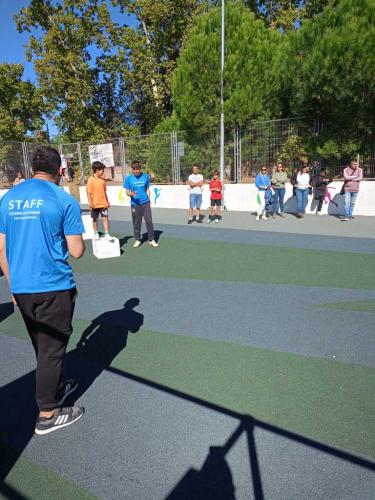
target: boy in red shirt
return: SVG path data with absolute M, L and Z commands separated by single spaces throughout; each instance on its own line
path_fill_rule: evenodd
M 222 191 L 223 188 L 222 183 L 219 177 L 219 172 L 215 170 L 212 180 L 210 181 L 209 188 L 211 192 L 210 201 L 211 199 L 209 210 L 209 217 L 206 223 L 210 223 L 215 220 L 216 224 L 221 220 L 220 211 L 221 209 Z M 217 214 L 213 215 L 213 211 L 214 207 Z
M 93 221 L 94 240 L 99 240 L 98 225 L 98 219 L 100 214 L 102 218 L 105 234 L 104 239 L 111 241 L 114 239 L 112 237 L 109 233 L 109 228 L 108 209 L 110 206 L 106 191 L 106 183 L 104 179 L 104 173 L 105 165 L 99 161 L 95 161 L 92 165 L 93 175 L 88 180 L 86 188 L 89 206 L 91 210 L 91 217 Z

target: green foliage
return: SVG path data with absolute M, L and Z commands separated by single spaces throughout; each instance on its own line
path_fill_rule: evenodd
M 327 8 L 323 12 L 304 24 L 303 28 L 290 37 L 289 58 L 285 59 L 289 76 L 288 80 L 291 110 L 296 113 L 303 113 L 317 118 L 323 122 L 324 126 L 323 132 L 320 136 L 320 151 L 328 151 L 335 155 L 356 152 L 362 142 L 362 147 L 370 146 L 374 139 L 375 84 L 372 70 L 375 66 L 375 3 L 371 0 L 342 0 L 335 9 Z
M 231 2 L 226 7 L 226 46 L 224 80 L 224 90 L 226 125 L 229 130 L 235 125 L 246 126 L 252 119 L 277 116 L 280 112 L 278 73 L 284 46 L 282 34 L 266 29 L 261 21 L 255 19 L 255 15 L 240 2 Z M 220 119 L 220 30 L 221 14 L 219 8 L 212 8 L 208 13 L 201 16 L 196 27 L 192 31 L 186 46 L 182 52 L 173 79 L 173 100 L 175 112 L 184 129 L 194 130 L 198 136 L 209 136 L 212 130 L 217 129 Z
M 43 107 L 43 101 L 40 93 L 31 82 L 22 81 L 23 69 L 23 65 L 19 64 L 0 63 L 0 138 L 3 140 L 22 140 L 27 132 L 41 129 L 44 122 L 42 117 Z
M 114 68 L 118 73 L 118 67 L 122 67 L 119 82 L 122 93 L 125 97 L 131 97 L 129 104 L 129 111 L 132 116 L 141 126 L 142 132 L 146 133 L 152 130 L 165 116 L 169 116 L 172 112 L 171 101 L 171 79 L 181 48 L 196 18 L 208 2 L 195 0 L 112 0 L 112 4 L 121 8 L 124 13 L 135 16 L 137 20 L 136 28 L 125 26 L 117 26 L 112 31 L 112 43 L 118 47 L 118 53 L 110 57 Z
M 88 48 L 95 44 L 104 51 L 109 50 L 109 42 L 105 29 L 110 20 L 105 0 L 66 0 L 52 3 L 48 0 L 32 0 L 29 6 L 22 9 L 15 19 L 19 31 L 30 31 L 37 27 L 42 34 L 38 36 L 30 35 L 27 51 L 28 59 L 33 61 L 39 84 L 39 88 L 44 98 L 46 112 L 56 117 L 56 121 L 61 131 L 76 140 L 88 138 L 100 139 L 106 135 L 99 117 L 103 111 L 101 106 L 103 99 L 98 98 L 101 88 L 97 68 L 91 65 L 91 58 Z
M 285 32 L 294 30 L 298 28 L 304 20 L 312 17 L 323 10 L 328 4 L 333 5 L 338 2 L 335 0 L 252 0 L 244 2 L 258 17 L 263 20 L 267 27 Z
M 295 134 L 291 134 L 285 142 L 280 153 L 279 157 L 279 161 L 286 163 L 298 161 L 302 161 L 303 163 L 307 164 L 308 160 L 306 151 L 302 141 L 301 137 Z

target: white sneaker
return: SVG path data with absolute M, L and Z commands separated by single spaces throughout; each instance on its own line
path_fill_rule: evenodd
M 151 246 L 155 248 L 159 247 L 158 242 L 157 244 L 155 240 L 151 240 L 150 242 L 149 240 L 149 246 Z
M 141 245 L 141 241 L 140 240 L 136 240 L 133 245 L 133 248 L 137 248 Z
M 316 212 L 317 217 L 318 216 L 321 216 L 321 212 Z
M 109 241 L 114 241 L 114 239 L 109 233 L 105 234 L 104 239 L 104 240 Z
M 94 233 L 93 240 L 94 240 L 98 241 L 100 238 L 99 233 Z
M 265 215 L 263 215 L 262 218 L 262 220 L 268 220 L 268 217 Z
M 260 219 L 259 215 L 256 216 L 256 221 L 259 221 Z

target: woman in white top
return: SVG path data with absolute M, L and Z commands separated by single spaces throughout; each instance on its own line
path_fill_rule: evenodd
M 295 187 L 296 187 L 297 209 L 297 217 L 301 219 L 304 215 L 308 199 L 309 189 L 312 188 L 311 184 L 311 180 L 308 167 L 306 166 L 299 170 L 296 178 L 296 182 Z

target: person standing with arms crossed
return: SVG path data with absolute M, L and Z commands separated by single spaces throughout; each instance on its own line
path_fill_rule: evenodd
M 359 190 L 359 184 L 363 177 L 363 173 L 362 169 L 358 166 L 358 162 L 354 159 L 351 163 L 351 165 L 344 169 L 343 175 L 344 177 L 344 184 L 343 189 L 345 193 L 344 206 L 344 217 L 340 220 L 345 221 L 349 221 L 353 219 L 353 212 Z
M 79 204 L 63 190 L 58 187 L 61 175 L 61 157 L 55 149 L 48 147 L 39 147 L 34 152 L 31 163 L 34 174 L 33 178 L 18 185 L 11 190 L 0 200 L 0 264 L 8 281 L 14 300 L 18 305 L 35 351 L 37 361 L 36 374 L 36 399 L 39 409 L 35 430 L 36 434 L 46 434 L 72 424 L 84 414 L 84 407 L 61 407 L 67 396 L 77 388 L 77 382 L 71 379 L 63 381 L 63 361 L 72 329 L 72 318 L 77 293 L 72 270 L 68 262 L 69 253 L 73 258 L 81 258 L 85 249 L 82 235 L 84 231 Z
M 210 181 L 209 188 L 211 192 L 210 200 L 209 215 L 207 222 L 208 224 L 215 220 L 217 224 L 221 219 L 220 211 L 221 207 L 222 197 L 222 187 L 223 189 L 222 183 L 219 177 L 219 172 L 215 170 L 212 180 Z M 215 208 L 215 215 L 213 215 L 213 211 Z
M 131 210 L 135 241 L 133 245 L 134 248 L 138 248 L 141 244 L 141 233 L 142 219 L 144 218 L 148 235 L 149 245 L 155 248 L 159 246 L 154 239 L 154 232 L 150 202 L 150 184 L 149 175 L 141 171 L 141 163 L 138 161 L 133 161 L 131 165 L 132 171 L 125 179 L 123 187 L 125 188 L 127 194 L 131 199 Z
M 203 186 L 204 184 L 203 176 L 199 172 L 199 165 L 195 163 L 192 167 L 192 172 L 188 178 L 188 185 L 190 190 L 189 201 L 189 215 L 188 224 L 191 224 L 193 221 L 193 211 L 195 208 L 195 219 L 197 223 L 202 223 L 200 212 L 202 201 Z

